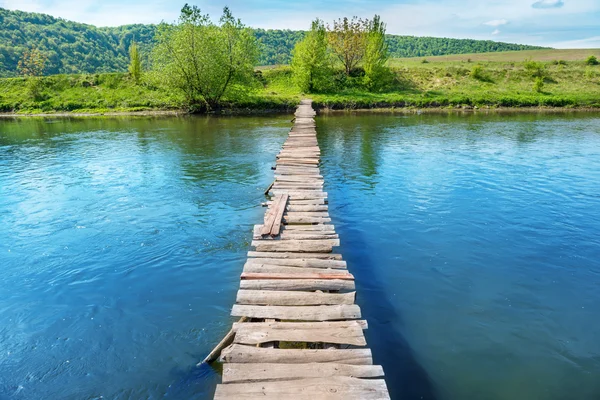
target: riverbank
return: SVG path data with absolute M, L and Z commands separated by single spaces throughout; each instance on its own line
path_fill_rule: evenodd
M 362 86 L 360 77 L 337 82 L 338 89 L 330 92 L 310 94 L 316 108 L 323 110 L 388 109 L 461 109 L 465 110 L 511 108 L 538 108 L 600 109 L 600 66 L 588 66 L 583 61 L 523 62 L 496 62 L 442 61 L 430 62 L 416 61 L 400 63 L 393 60 L 393 82 L 385 92 L 371 93 Z M 92 75 L 58 75 L 39 78 L 12 78 L 0 79 L 0 113 L 11 115 L 43 115 L 50 114 L 83 115 L 136 114 L 149 112 L 174 113 L 188 113 L 182 94 L 164 89 L 157 80 L 148 75 L 141 84 L 135 84 L 127 74 L 112 73 Z M 236 95 L 224 100 L 220 114 L 259 114 L 292 111 L 304 95 L 294 86 L 290 67 L 280 66 L 257 71 L 254 85 L 248 91 L 236 90 Z

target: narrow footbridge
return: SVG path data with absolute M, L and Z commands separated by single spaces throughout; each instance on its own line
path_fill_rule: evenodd
M 327 194 L 323 190 L 324 181 L 319 169 L 320 153 L 316 135 L 315 114 L 310 101 L 303 101 L 296 111 L 295 123 L 277 158 L 274 182 L 268 191 L 271 196 L 263 224 L 255 226 L 252 246 L 256 249 L 248 253 L 232 315 L 241 319 L 233 326 L 230 345 L 221 352 L 223 367 L 223 383 L 216 388 L 214 399 L 389 399 L 382 366 L 373 365 L 372 355 L 363 333 L 367 325 L 355 300 L 355 281 L 340 253 L 333 253 L 333 248 L 340 245 L 340 241 L 329 216 Z

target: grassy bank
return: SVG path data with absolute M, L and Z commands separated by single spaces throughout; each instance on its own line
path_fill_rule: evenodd
M 243 112 L 280 111 L 292 109 L 302 97 L 308 96 L 314 99 L 317 106 L 338 109 L 397 107 L 423 108 L 428 107 L 568 107 L 575 108 L 600 107 L 600 66 L 590 66 L 581 61 L 545 62 L 538 66 L 541 70 L 531 69 L 523 62 L 497 61 L 437 61 L 433 58 L 426 63 L 414 59 L 410 60 L 391 60 L 394 82 L 388 91 L 380 93 L 371 93 L 361 87 L 360 78 L 340 82 L 337 89 L 327 93 L 305 95 L 295 88 L 289 67 L 283 66 L 259 71 L 253 90 L 235 91 L 235 95 L 225 100 L 223 107 L 226 112 Z M 165 110 L 185 110 L 183 95 L 163 89 L 160 83 L 147 79 L 137 86 L 126 74 L 98 74 L 94 75 L 58 75 L 40 78 L 14 78 L 0 79 L 0 113 L 99 112 Z M 537 80 L 536 74 L 543 76 Z

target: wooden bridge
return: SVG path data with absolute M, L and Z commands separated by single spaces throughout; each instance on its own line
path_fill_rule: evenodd
M 311 101 L 303 101 L 296 111 L 295 123 L 277 159 L 274 184 L 269 188 L 271 197 L 263 224 L 255 227 L 252 245 L 256 250 L 248 253 L 232 315 L 241 318 L 234 326 L 229 339 L 233 343 L 222 351 L 223 383 L 217 386 L 214 399 L 389 399 L 382 366 L 373 365 L 371 350 L 367 348 L 363 330 L 367 328 L 367 322 L 361 319 L 361 310 L 355 303 L 354 279 L 341 255 L 332 252 L 340 243 L 328 213 L 327 193 L 323 192 L 324 182 L 319 170 L 320 156 Z

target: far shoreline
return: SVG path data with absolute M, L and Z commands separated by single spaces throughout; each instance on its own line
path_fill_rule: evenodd
M 600 113 L 600 108 L 594 107 L 474 107 L 470 106 L 462 107 L 427 107 L 423 108 L 407 107 L 391 107 L 355 108 L 341 108 L 319 107 L 317 111 L 319 115 L 366 114 L 404 114 L 408 115 L 431 114 L 498 114 L 507 113 L 511 114 L 526 113 L 547 113 L 551 114 L 566 113 Z M 200 116 L 220 117 L 270 115 L 293 115 L 293 109 L 227 109 L 217 113 L 204 112 L 200 113 L 193 113 L 183 110 L 155 110 L 133 111 L 108 111 L 70 112 L 24 113 L 0 113 L 0 119 L 52 118 L 104 117 L 167 117 Z

